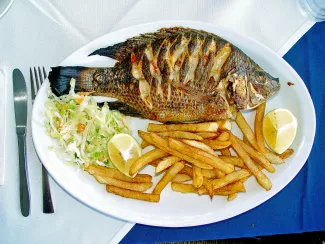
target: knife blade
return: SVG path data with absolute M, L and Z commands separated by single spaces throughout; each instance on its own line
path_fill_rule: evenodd
M 20 202 L 21 212 L 23 216 L 27 217 L 30 213 L 30 193 L 29 186 L 27 165 L 26 158 L 26 135 L 27 113 L 27 90 L 25 81 L 24 77 L 22 73 L 19 69 L 13 69 L 13 84 L 14 100 L 14 104 L 16 127 L 16 132 L 18 141 L 19 157 L 20 195 Z

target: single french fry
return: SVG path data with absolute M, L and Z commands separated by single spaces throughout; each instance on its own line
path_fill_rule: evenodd
M 191 178 L 190 176 L 186 174 L 178 173 L 172 180 L 172 182 L 179 183 L 186 182 L 192 180 L 192 176 Z
M 181 159 L 175 156 L 169 156 L 165 158 L 160 161 L 157 165 L 155 169 L 155 172 L 156 174 L 166 169 L 175 163 L 180 161 Z
M 155 161 L 157 159 L 164 157 L 168 155 L 167 153 L 160 149 L 154 149 L 146 153 L 141 156 L 134 162 L 130 168 L 129 173 L 132 176 L 136 175 L 143 167 L 151 162 Z
M 217 132 L 218 128 L 218 123 L 216 122 L 206 122 L 204 123 L 200 123 L 174 124 L 157 124 L 149 123 L 147 130 L 150 132 L 155 132 L 174 131 L 179 131 L 198 132 Z
M 272 186 L 272 184 L 268 177 L 260 170 L 258 168 L 254 163 L 253 161 L 246 152 L 241 146 L 236 137 L 231 134 L 230 135 L 230 139 L 232 143 L 232 146 L 240 157 L 242 158 L 245 164 L 252 174 L 253 174 L 260 185 L 267 190 L 270 190 Z M 242 177 L 243 178 L 247 176 Z
M 138 129 L 138 133 L 141 138 L 145 141 L 147 141 L 148 144 L 153 145 L 154 145 L 151 136 L 150 138 L 150 133 L 139 130 Z
M 146 201 L 151 202 L 159 202 L 160 198 L 160 195 L 153 194 L 147 193 L 138 192 L 121 188 L 114 186 L 110 185 L 106 185 L 106 188 L 107 192 L 124 197 L 129 198 Z
M 215 189 L 220 188 L 225 186 L 231 183 L 238 181 L 243 178 L 248 176 L 251 173 L 247 170 L 245 169 L 241 169 L 243 170 L 235 171 L 227 175 L 222 178 L 213 180 L 212 182 L 214 190 Z
M 240 181 L 243 183 L 252 176 L 251 172 L 250 175 L 246 177 L 241 179 Z
M 84 168 L 89 174 L 96 176 L 105 177 L 115 178 L 114 179 L 130 182 L 151 182 L 152 180 L 152 176 L 147 174 L 138 174 L 133 178 L 127 176 L 122 173 L 118 170 L 113 168 L 103 167 L 105 166 L 94 165 L 90 165 Z
M 233 183 L 232 183 L 221 188 L 215 189 L 214 191 L 218 192 L 218 191 L 222 192 L 223 191 L 231 191 L 242 192 L 246 192 L 246 189 L 244 185 L 241 181 L 237 181 Z
M 223 131 L 217 138 L 217 140 L 222 141 L 229 141 L 229 135 L 228 131 Z
M 266 151 L 265 142 L 264 144 L 263 126 L 263 122 L 265 111 L 266 103 L 264 102 L 258 106 L 256 110 L 256 114 L 255 118 L 254 127 L 256 138 L 256 142 L 260 152 L 262 152 L 262 153 Z
M 154 166 L 152 167 L 157 167 L 157 166 L 162 160 L 163 159 L 158 159 L 154 161 L 149 163 L 149 165 Z
M 236 119 L 236 122 L 238 126 L 244 135 L 256 150 L 259 150 L 259 148 L 258 148 L 255 136 L 251 128 L 244 117 L 240 111 L 238 111 Z
M 214 196 L 213 191 L 213 186 L 212 182 L 208 179 L 204 178 L 203 185 L 207 191 L 209 196 L 210 196 L 211 201 L 213 198 L 213 194 Z
M 257 164 L 256 163 L 257 168 L 262 171 L 264 169 L 261 165 Z M 255 162 L 255 161 L 254 160 L 254 162 Z
M 99 183 L 108 185 L 112 185 L 117 187 L 131 190 L 141 192 L 143 192 L 147 190 L 151 187 L 152 187 L 152 182 L 129 182 L 123 181 L 116 179 L 108 177 L 96 176 L 95 174 L 94 176 Z
M 282 157 L 274 153 L 267 149 L 267 151 L 262 154 L 273 164 L 280 164 L 284 163 L 284 160 L 281 158 Z
M 240 181 L 236 181 L 236 182 L 229 184 L 220 188 L 214 189 L 213 192 L 215 196 L 217 193 L 228 192 L 246 192 L 246 190 L 244 184 Z M 203 189 L 201 186 L 198 190 L 199 195 L 206 194 L 208 193 L 207 189 Z M 213 185 L 213 180 L 212 183 Z
M 226 156 L 220 155 L 219 158 L 228 163 L 238 167 L 243 168 L 245 167 L 243 160 L 239 157 L 235 156 Z
M 210 179 L 221 178 L 225 176 L 225 173 L 217 169 L 208 170 L 204 169 L 202 169 L 202 173 L 205 178 Z
M 229 194 L 227 198 L 227 201 L 232 201 L 236 198 L 238 194 L 236 193 L 231 193 L 233 194 Z
M 213 179 L 218 178 L 217 175 L 217 173 L 213 170 L 215 169 L 210 170 L 202 169 L 202 174 L 205 178 L 209 179 Z
M 220 120 L 222 121 L 218 121 L 219 129 L 219 130 L 223 131 L 221 130 L 226 130 L 230 131 L 232 127 L 232 125 L 230 121 L 228 120 Z
M 180 140 L 186 144 L 196 148 L 200 149 L 209 153 L 213 155 L 216 155 L 216 152 L 210 147 L 204 143 L 202 142 L 192 140 L 188 140 L 182 139 L 184 140 Z
M 231 156 L 231 153 L 229 148 L 222 148 L 224 149 L 220 149 L 221 154 L 225 156 Z
M 215 138 L 220 134 L 217 132 L 197 132 L 199 133 L 195 133 L 200 136 L 204 139 L 208 139 Z
M 153 191 L 153 194 L 157 194 L 159 195 L 168 183 L 177 175 L 179 171 L 184 168 L 185 164 L 182 162 L 177 162 L 168 169 L 164 175 L 160 180 L 156 186 Z
M 218 169 L 214 169 L 215 172 L 217 176 L 217 178 L 221 178 L 225 176 L 226 174 Z
M 254 161 L 264 168 L 269 172 L 273 173 L 276 171 L 273 165 L 267 160 L 263 154 L 257 151 L 253 148 L 250 146 L 246 144 L 238 138 L 237 139 L 237 140 L 242 147 L 249 155 Z
M 170 137 L 178 139 L 183 139 L 194 140 L 201 141 L 204 139 L 199 135 L 191 132 L 183 131 L 164 131 L 166 132 L 161 132 L 157 133 L 159 136 Z
M 144 139 L 141 143 L 141 148 L 143 149 L 151 145 L 146 141 Z
M 199 188 L 201 185 L 202 187 L 203 182 L 203 178 L 202 169 L 196 166 L 193 166 L 193 185 L 194 187 Z
M 183 169 L 178 173 L 183 174 L 185 174 L 191 177 L 192 179 L 193 173 L 192 167 L 191 167 L 187 165 L 185 165 Z
M 230 173 L 234 171 L 234 166 L 230 164 L 228 164 L 223 161 L 216 155 L 212 155 L 204 151 L 190 146 L 185 144 L 180 141 L 170 138 L 169 137 L 168 142 L 170 147 L 191 157 L 207 164 L 208 164 L 214 168 L 218 169 L 226 173 Z
M 159 148 L 170 154 L 178 157 L 192 164 L 201 168 L 209 169 L 213 169 L 213 167 L 212 166 L 202 162 L 183 153 L 179 151 L 173 149 L 168 145 L 168 141 L 159 136 L 154 133 L 150 133 L 149 135 L 151 138 L 152 143 Z
M 204 172 L 202 171 L 204 177 L 208 178 L 206 179 L 221 178 L 223 177 L 227 174 L 222 171 L 218 169 L 207 170 L 205 169 L 204 168 Z
M 251 143 L 249 141 L 245 135 L 243 137 L 243 142 L 248 145 L 252 147 L 253 147 Z
M 185 184 L 172 182 L 171 185 L 172 190 L 177 192 L 186 193 L 197 193 L 197 189 L 191 184 Z
M 286 150 L 286 151 L 279 155 L 281 159 L 282 158 L 284 160 L 288 158 L 294 153 L 294 149 L 290 148 Z
M 209 140 L 204 140 L 203 142 L 207 145 L 211 147 L 213 149 L 221 149 L 229 147 L 231 144 L 231 142 L 229 141 L 221 141 L 217 139 L 211 139 Z

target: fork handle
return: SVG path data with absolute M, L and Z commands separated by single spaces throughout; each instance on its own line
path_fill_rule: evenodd
M 30 212 L 30 193 L 28 177 L 28 172 L 26 160 L 26 139 L 25 135 L 18 135 L 18 139 L 19 157 L 19 164 L 20 184 L 20 202 L 21 212 L 24 217 L 25 217 L 29 216 Z
M 48 213 L 46 214 L 54 213 L 54 209 L 52 200 L 51 193 L 48 176 L 48 173 L 46 169 L 42 163 L 42 179 L 43 197 L 43 213 Z

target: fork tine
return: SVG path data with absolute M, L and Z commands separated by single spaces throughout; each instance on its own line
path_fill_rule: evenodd
M 31 89 L 32 101 L 34 100 L 36 96 L 36 92 L 35 92 L 37 89 L 35 82 L 33 78 L 33 75 L 32 68 L 30 68 L 30 79 Z
M 41 86 L 43 83 L 43 79 L 44 81 L 40 67 L 38 67 L 38 73 Z M 39 88 L 40 88 L 40 87 L 39 86 Z
M 37 93 L 40 87 L 40 82 L 38 77 L 36 68 L 34 66 L 34 75 L 36 82 L 36 86 L 37 84 L 36 88 L 35 92 L 36 90 L 36 94 Z
M 44 66 L 43 65 L 43 69 L 44 81 L 47 77 L 47 74 Z

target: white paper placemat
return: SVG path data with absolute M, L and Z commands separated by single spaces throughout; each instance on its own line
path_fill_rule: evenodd
M 6 110 L 5 112 L 6 106 L 6 92 L 5 88 L 6 88 L 5 84 L 6 80 L 6 69 L 4 68 L 0 68 L 0 186 L 4 184 L 4 178 L 5 162 L 4 158 L 5 144 L 5 128 Z
M 296 6 L 296 0 L 274 0 L 270 1 L 250 0 L 180 0 L 176 1 L 172 0 L 96 0 L 70 1 L 54 0 L 16 0 L 7 14 L 0 21 L 0 69 L 6 68 L 8 75 L 3 90 L 0 83 L 1 92 L 6 89 L 8 95 L 6 96 L 7 106 L 6 111 L 0 104 L 0 128 L 2 128 L 1 119 L 5 118 L 6 130 L 4 142 L 0 130 L 0 145 L 6 145 L 5 152 L 6 156 L 5 183 L 0 189 L 0 243 L 109 243 L 117 243 L 134 225 L 102 215 L 78 202 L 61 189 L 56 183 L 50 180 L 55 210 L 53 215 L 46 215 L 42 213 L 41 165 L 36 156 L 29 131 L 27 141 L 29 177 L 31 186 L 31 215 L 27 219 L 21 216 L 19 206 L 18 161 L 17 143 L 15 133 L 11 73 L 14 68 L 20 68 L 25 76 L 27 82 L 29 82 L 29 75 L 28 71 L 30 66 L 44 66 L 49 70 L 49 66 L 55 66 L 72 52 L 93 39 L 114 30 L 136 24 L 165 20 L 193 20 L 205 22 L 229 28 L 242 34 L 251 36 L 283 56 L 292 46 L 314 23 L 306 21 L 299 12 Z M 0 101 L 4 100 L 0 93 Z

